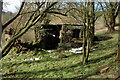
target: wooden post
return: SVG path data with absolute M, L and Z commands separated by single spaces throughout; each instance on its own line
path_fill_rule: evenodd
M 79 38 L 83 38 L 83 30 L 80 30 L 79 37 Z
M 65 35 L 66 32 L 65 25 L 62 25 L 62 27 L 60 31 L 60 37 L 59 35 L 60 43 L 64 43 Z

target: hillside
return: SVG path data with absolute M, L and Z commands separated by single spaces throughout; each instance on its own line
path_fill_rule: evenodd
M 2 64 L 2 68 L 3 78 L 19 78 L 23 80 L 25 80 L 29 78 L 47 78 L 45 79 L 52 78 L 70 78 L 74 79 L 81 78 L 103 79 L 103 78 L 108 79 L 113 79 L 118 78 L 120 71 L 119 72 L 120 64 L 120 63 L 116 62 L 115 61 L 116 54 L 117 48 L 117 43 L 118 35 L 117 31 L 113 33 L 109 34 L 104 31 L 100 32 L 97 32 L 96 35 L 98 37 L 98 41 L 95 41 L 95 43 L 92 50 L 91 51 L 89 59 L 89 63 L 88 61 L 87 65 L 82 65 L 82 54 L 77 54 L 66 51 L 65 51 L 62 53 L 68 57 L 61 57 L 61 55 L 57 50 L 53 50 L 52 52 L 44 50 L 40 52 L 33 51 L 29 51 L 26 53 L 22 52 L 18 53 L 17 54 L 15 49 L 12 50 L 10 54 L 3 58 L 1 62 Z M 39 59 L 39 60 L 36 59 L 40 58 Z M 35 59 L 32 59 L 33 58 Z M 31 60 L 28 60 L 29 59 Z
M 2 15 L 2 24 L 4 24 L 8 21 L 13 17 L 15 16 L 15 13 L 5 12 L 3 12 Z

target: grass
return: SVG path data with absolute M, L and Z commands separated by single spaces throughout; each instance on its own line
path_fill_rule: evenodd
M 34 55 L 34 51 L 30 51 L 24 54 L 20 53 L 16 53 L 15 50 L 12 50 L 10 54 L 5 57 L 1 60 L 2 66 L 3 78 L 21 78 L 25 80 L 28 78 L 73 78 L 71 79 L 80 78 L 113 78 L 117 77 L 118 72 L 120 65 L 120 63 L 116 62 L 115 61 L 117 46 L 117 39 L 118 37 L 117 32 L 115 32 L 111 34 L 105 34 L 105 32 L 101 32 L 97 34 L 95 34 L 99 37 L 111 37 L 111 38 L 104 40 L 95 42 L 96 44 L 92 47 L 97 47 L 97 49 L 93 51 L 91 51 L 89 58 L 89 63 L 88 61 L 87 65 L 82 65 L 82 56 L 81 54 L 67 53 L 63 53 L 69 57 L 65 58 L 59 58 L 58 52 L 57 51 L 51 52 L 53 53 L 46 52 L 44 49 L 42 52 L 38 52 L 38 54 L 36 55 Z M 42 59 L 38 61 L 24 61 L 24 59 L 28 58 L 32 58 L 34 57 L 38 57 Z M 100 73 L 101 70 L 106 67 L 109 67 L 110 65 L 110 69 L 109 72 L 105 73 Z

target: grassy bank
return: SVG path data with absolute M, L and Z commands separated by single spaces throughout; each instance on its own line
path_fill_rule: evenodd
M 116 54 L 117 50 L 117 45 L 118 33 L 116 32 L 109 34 L 105 34 L 105 32 L 100 32 L 95 35 L 98 36 L 99 40 L 100 41 L 96 41 L 94 47 L 93 45 L 94 50 L 92 50 L 89 57 L 89 61 L 87 65 L 82 65 L 82 54 L 66 53 L 63 54 L 68 56 L 65 58 L 61 58 L 59 53 L 56 51 L 54 51 L 50 53 L 44 50 L 41 52 L 37 52 L 37 55 L 35 55 L 35 51 L 29 51 L 26 53 L 22 52 L 20 53 L 16 53 L 15 50 L 12 50 L 10 54 L 5 57 L 1 60 L 2 66 L 3 79 L 4 78 L 22 78 L 25 80 L 28 78 L 114 78 L 118 77 L 118 72 L 120 65 L 120 63 L 116 62 L 115 61 Z M 40 60 L 34 61 L 35 60 L 27 61 L 24 60 L 30 58 L 40 58 Z M 103 72 L 101 72 L 101 71 L 106 68 L 108 69 Z

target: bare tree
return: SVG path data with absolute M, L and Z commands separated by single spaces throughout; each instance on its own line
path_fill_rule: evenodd
M 118 14 L 118 11 L 120 7 L 120 4 L 119 6 L 118 2 L 103 2 L 105 3 L 100 3 L 101 7 L 102 8 L 105 21 L 106 28 L 107 26 L 108 28 L 108 32 L 111 32 L 115 30 L 114 26 L 115 28 L 116 18 Z
M 8 25 L 12 23 L 15 19 L 19 17 L 24 5 L 24 2 L 22 2 L 22 4 L 18 12 L 14 17 L 4 24 L 2 26 L 2 32 L 7 26 L 8 28 Z
M 42 6 L 46 3 L 44 2 L 43 2 L 40 4 L 39 5 L 36 9 L 37 10 L 35 10 L 28 15 L 30 15 L 28 19 L 25 23 L 23 27 L 13 36 L 3 48 L 2 51 L 2 57 L 6 56 L 9 52 L 13 46 L 16 40 L 20 37 L 25 33 L 33 26 L 38 22 L 40 22 L 41 23 L 44 19 L 45 18 L 47 13 L 49 12 L 53 5 L 54 7 L 54 5 L 58 3 L 56 2 L 54 2 L 49 5 L 49 6 L 44 9 L 40 10 L 41 7 L 42 9 Z M 38 13 L 39 11 L 39 15 Z
M 86 10 L 84 18 L 85 16 L 84 20 L 85 18 L 84 22 L 85 20 L 84 25 L 83 38 L 83 64 L 87 64 L 86 63 L 88 60 L 89 55 L 91 46 L 94 38 L 94 25 L 95 21 L 94 8 L 94 2 L 88 2 L 84 3 L 86 4 Z
M 94 34 L 95 26 L 94 28 L 95 22 L 97 18 L 95 15 L 95 11 L 94 2 L 80 2 L 82 3 L 77 4 L 79 3 L 67 3 L 69 4 L 69 8 L 71 8 L 66 12 L 68 13 L 69 12 L 71 16 L 77 20 L 78 22 L 83 24 L 84 25 L 83 34 L 83 64 L 87 64 L 86 63 L 88 60 L 89 55 L 91 46 L 93 42 L 94 38 Z
M 18 38 L 19 38 L 24 34 L 32 27 L 38 23 L 42 23 L 43 19 L 44 20 L 48 13 L 53 14 L 51 13 L 56 14 L 64 15 L 64 14 L 54 11 L 53 10 L 53 6 L 54 6 L 59 2 L 54 2 L 48 3 L 50 4 L 46 6 L 46 2 L 36 2 L 33 4 L 33 7 L 36 7 L 34 8 L 28 8 L 31 7 L 31 2 L 30 5 L 26 5 L 30 3 L 25 3 L 24 1 L 24 3 L 21 8 L 22 8 L 21 11 L 18 12 L 20 12 L 19 15 L 26 16 L 27 15 L 28 16 L 24 23 L 23 27 L 19 28 L 19 30 L 13 35 L 12 36 L 12 37 L 8 42 L 2 49 L 2 57 L 6 56 L 12 48 Z M 13 19 L 12 19 L 6 23 L 8 23 L 9 24 L 5 26 L 3 25 L 4 30 L 10 23 L 11 23 L 15 20 Z M 35 3 L 37 6 L 34 5 Z M 27 8 L 27 10 L 23 10 L 26 9 Z M 47 7 L 44 7 L 45 6 Z

